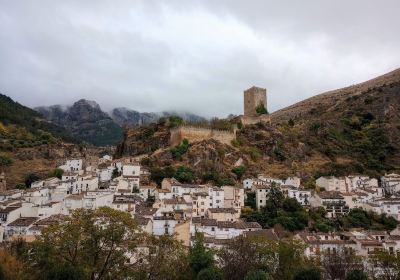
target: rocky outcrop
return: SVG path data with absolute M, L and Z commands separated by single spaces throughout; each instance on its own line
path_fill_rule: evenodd
M 98 146 L 116 145 L 122 138 L 122 128 L 109 117 L 107 113 L 103 112 L 100 107 L 96 102 L 83 99 L 81 99 L 69 107 L 63 107 L 58 105 L 47 107 L 40 107 L 36 108 L 46 119 L 64 127 L 70 132 L 73 137 L 81 141 L 89 143 Z

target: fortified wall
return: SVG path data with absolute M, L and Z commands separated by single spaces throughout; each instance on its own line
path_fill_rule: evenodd
M 231 145 L 231 141 L 236 139 L 236 133 L 228 130 L 221 130 L 205 128 L 192 126 L 181 126 L 170 130 L 170 145 L 175 146 L 179 145 L 183 140 L 183 139 L 187 139 L 190 143 L 204 140 L 213 139 L 225 144 Z

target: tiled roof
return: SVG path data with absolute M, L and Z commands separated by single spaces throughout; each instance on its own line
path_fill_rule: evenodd
M 21 217 L 7 225 L 10 226 L 22 226 L 26 227 L 34 223 L 38 218 L 36 217 Z
M 255 231 L 251 231 L 245 232 L 246 237 L 247 236 L 260 236 L 265 238 L 268 240 L 278 240 L 279 238 L 277 234 L 275 233 L 274 229 L 263 229 Z
M 210 211 L 212 213 L 228 213 L 235 214 L 239 212 L 233 208 L 209 208 L 208 211 Z

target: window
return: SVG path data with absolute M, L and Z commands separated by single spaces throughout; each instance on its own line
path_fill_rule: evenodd
M 213 227 L 212 226 L 211 231 L 215 231 L 215 227 Z

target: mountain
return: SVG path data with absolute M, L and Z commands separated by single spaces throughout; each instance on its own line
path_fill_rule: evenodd
M 69 107 L 63 107 L 58 105 L 47 107 L 39 107 L 34 109 L 41 113 L 46 119 L 63 127 L 70 132 L 72 136 L 79 140 L 98 146 L 116 145 L 122 138 L 122 129 L 118 124 L 114 122 L 108 114 L 102 111 L 100 107 L 96 102 L 83 99 L 81 99 Z
M 54 143 L 58 140 L 63 140 L 71 143 L 73 140 L 72 136 L 62 127 L 55 124 L 51 123 L 44 119 L 43 115 L 31 109 L 16 102 L 6 95 L 0 94 L 0 114 L 1 130 L 0 132 L 2 140 L 2 148 L 9 149 L 23 147 L 30 147 L 50 143 Z
M 204 118 L 194 114 L 186 112 L 182 112 L 166 111 L 158 113 L 143 113 L 123 107 L 119 107 L 121 108 L 116 108 L 111 111 L 111 116 L 113 120 L 121 126 L 136 127 L 145 124 L 156 123 L 159 119 L 163 117 L 167 117 L 175 115 L 182 117 L 185 121 L 190 122 L 197 122 L 204 121 Z
M 272 176 L 283 177 L 295 175 L 305 178 L 305 185 L 311 184 L 312 178 L 324 175 L 333 175 L 340 176 L 352 173 L 361 173 L 377 177 L 387 172 L 400 171 L 400 69 L 363 83 L 321 94 L 275 112 L 271 114 L 271 124 L 263 123 L 241 127 L 236 131 L 236 140 L 230 145 L 226 145 L 212 139 L 193 143 L 179 148 L 180 157 L 176 157 L 177 150 L 168 146 L 169 129 L 165 124 L 146 128 L 135 128 L 127 130 L 123 141 L 117 150 L 117 156 L 136 155 L 146 152 L 148 156 L 143 162 L 159 176 L 166 173 L 161 168 L 185 166 L 192 170 L 195 181 L 201 182 L 227 180 L 239 182 L 236 165 L 244 165 L 244 176 L 255 176 L 262 173 Z M 239 120 L 232 118 L 224 121 L 234 124 Z

